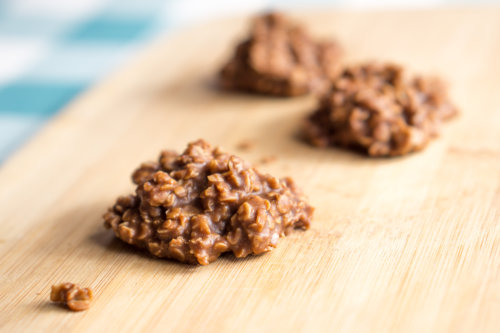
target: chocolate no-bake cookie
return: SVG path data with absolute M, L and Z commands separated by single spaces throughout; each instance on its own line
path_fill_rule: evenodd
M 50 300 L 54 302 L 62 304 L 66 306 L 73 311 L 81 311 L 86 310 L 90 307 L 90 303 L 93 297 L 92 289 L 86 288 L 82 288 L 75 284 L 67 282 L 52 286 L 51 291 Z
M 302 194 L 289 178 L 281 179 L 261 173 L 238 157 L 223 152 L 218 148 L 214 148 L 202 139 L 188 145 L 187 149 L 181 154 L 171 151 L 162 151 L 158 161 L 142 164 L 133 174 L 132 179 L 137 186 L 136 194 L 120 197 L 112 208 L 104 215 L 105 227 L 113 229 L 117 237 L 130 244 L 147 250 L 155 256 L 175 259 L 182 262 L 206 265 L 215 260 L 223 253 L 230 251 L 237 257 L 244 257 L 250 254 L 260 254 L 268 251 L 277 246 L 279 238 L 286 235 L 294 228 L 308 229 L 314 209 L 306 203 Z
M 338 44 L 334 41 L 320 42 L 313 41 L 302 27 L 291 22 L 281 14 L 275 13 L 269 13 L 255 18 L 248 38 L 238 45 L 233 57 L 222 69 L 220 73 L 220 83 L 223 88 L 280 96 L 293 96 L 306 94 L 310 92 L 321 93 L 328 89 L 329 81 L 340 72 L 339 60 L 342 53 Z
M 330 91 L 321 98 L 318 109 L 307 119 L 304 131 L 305 137 L 312 144 L 318 146 L 340 146 L 359 149 L 372 156 L 397 156 L 420 150 L 433 138 L 438 134 L 441 123 L 455 115 L 458 110 L 450 103 L 444 84 L 437 78 L 408 77 L 400 66 L 389 64 L 370 63 L 346 68 L 338 78 L 334 80 Z

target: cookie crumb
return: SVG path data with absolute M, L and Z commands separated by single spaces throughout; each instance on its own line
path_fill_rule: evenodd
M 255 144 L 255 142 L 251 140 L 247 139 L 249 140 L 244 140 L 240 142 L 236 145 L 236 149 L 240 150 L 241 151 L 248 151 L 254 148 Z
M 90 303 L 93 298 L 93 293 L 91 289 L 87 288 L 82 288 L 78 285 L 71 283 L 67 282 L 62 284 L 53 285 L 51 289 L 50 300 L 54 302 L 62 304 L 66 306 L 73 311 L 81 311 L 86 310 L 90 307 Z
M 267 164 L 275 162 L 277 159 L 278 158 L 274 155 L 268 155 L 270 156 L 265 156 L 260 159 L 259 162 L 262 164 Z

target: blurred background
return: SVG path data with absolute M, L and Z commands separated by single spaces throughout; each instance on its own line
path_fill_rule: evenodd
M 0 0 L 0 164 L 17 149 L 71 100 L 101 78 L 122 65 L 144 47 L 152 39 L 172 33 L 186 26 L 221 17 L 245 13 L 249 14 L 270 9 L 291 10 L 326 8 L 348 10 L 404 10 L 446 7 L 462 7 L 498 4 L 500 0 L 409 0 L 405 1 L 387 0 L 252 0 L 244 1 L 222 0 L 10 0 Z

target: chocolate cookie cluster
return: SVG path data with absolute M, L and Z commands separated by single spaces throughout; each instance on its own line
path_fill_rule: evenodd
M 214 148 L 202 139 L 188 145 L 187 149 L 181 154 L 170 151 L 164 151 L 157 162 L 143 164 L 133 173 L 133 180 L 137 186 L 135 194 L 118 198 L 117 202 L 104 216 L 105 226 L 113 229 L 117 237 L 130 244 L 147 250 L 155 256 L 175 259 L 182 262 L 206 265 L 215 260 L 224 252 L 231 252 L 237 257 L 245 257 L 251 254 L 260 254 L 268 251 L 277 246 L 279 239 L 295 228 L 305 229 L 309 227 L 313 211 L 290 178 L 281 179 L 261 173 L 238 157 L 223 152 L 218 148 Z
M 280 96 L 294 96 L 306 94 L 311 92 L 320 93 L 325 92 L 329 85 L 329 81 L 339 73 L 339 61 L 342 53 L 338 44 L 333 41 L 318 42 L 313 40 L 302 27 L 293 23 L 284 16 L 276 12 L 256 17 L 251 28 L 249 37 L 237 46 L 233 57 L 222 69 L 220 73 L 220 83 L 224 88 Z
M 423 149 L 431 139 L 438 135 L 441 123 L 458 113 L 450 102 L 445 88 L 442 82 L 436 78 L 408 77 L 402 67 L 390 64 L 370 63 L 346 68 L 339 77 L 333 80 L 330 91 L 321 98 L 318 109 L 307 119 L 304 133 L 307 140 L 315 146 L 339 146 L 359 149 L 371 156 L 393 156 L 402 155 Z

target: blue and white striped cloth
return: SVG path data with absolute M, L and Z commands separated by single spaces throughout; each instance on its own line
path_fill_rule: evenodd
M 259 0 L 245 1 L 223 0 L 18 0 L 0 0 L 0 164 L 59 110 L 81 92 L 121 64 L 155 36 L 171 31 L 180 26 L 217 16 L 256 11 L 278 7 L 304 7 L 332 5 L 332 0 Z M 333 4 L 338 6 L 391 5 L 397 4 L 395 0 L 378 1 L 374 0 L 334 0 Z M 427 5 L 432 4 L 458 0 L 422 0 Z M 410 4 L 422 5 L 422 1 L 410 0 Z

